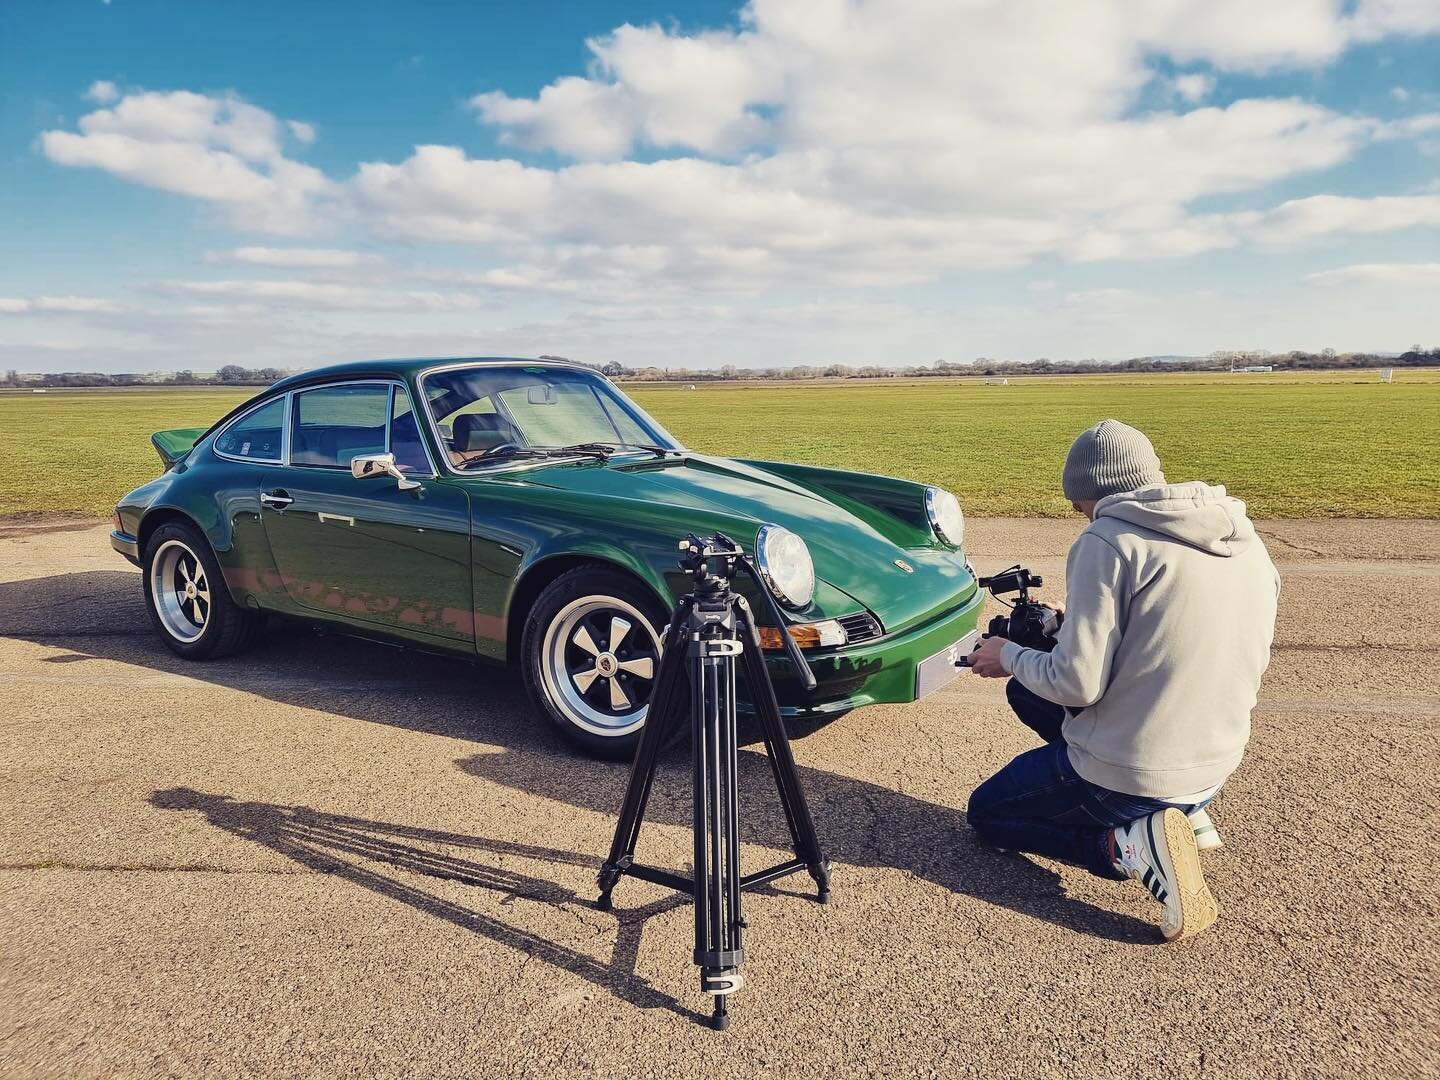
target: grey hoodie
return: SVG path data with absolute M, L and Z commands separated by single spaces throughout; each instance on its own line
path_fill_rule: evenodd
M 1087 781 L 1115 791 L 1163 799 L 1204 790 L 1222 783 L 1239 764 L 1250 733 L 1250 719 L 1274 634 L 1280 579 L 1240 500 L 1227 496 L 1223 487 L 1196 483 L 1148 487 L 1103 498 L 1068 555 L 1066 613 L 1053 653 L 1005 644 L 1001 663 L 1026 687 L 1046 700 L 1082 710 L 1066 719 L 1062 729 L 1073 768 Z

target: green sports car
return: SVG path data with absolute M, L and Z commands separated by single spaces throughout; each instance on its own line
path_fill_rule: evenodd
M 536 707 L 583 751 L 616 758 L 631 753 L 646 715 L 662 628 L 689 580 L 677 566 L 677 542 L 688 533 L 727 533 L 752 555 L 787 624 L 762 633 L 785 714 L 836 714 L 871 703 L 912 701 L 949 681 L 973 637 L 983 598 L 962 549 L 964 518 L 954 496 L 938 488 L 864 473 L 699 455 L 685 449 L 605 377 L 586 367 L 555 360 L 362 361 L 309 372 L 279 381 L 208 428 L 162 431 L 152 436 L 166 472 L 123 498 L 116 511 L 111 545 L 141 568 L 145 600 L 161 639 L 183 658 L 213 659 L 254 643 L 270 613 L 326 624 L 350 633 L 519 667 Z M 819 685 L 807 693 L 783 660 L 781 631 L 799 643 Z

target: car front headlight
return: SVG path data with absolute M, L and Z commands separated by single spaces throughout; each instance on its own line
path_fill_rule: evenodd
M 806 544 L 799 536 L 781 526 L 770 524 L 759 529 L 756 541 L 756 565 L 769 590 L 785 606 L 798 610 L 809 606 L 814 593 L 815 579 L 813 564 Z
M 964 533 L 964 517 L 958 499 L 951 493 L 934 485 L 925 489 L 925 507 L 930 524 L 937 537 L 944 542 L 956 547 L 962 546 Z

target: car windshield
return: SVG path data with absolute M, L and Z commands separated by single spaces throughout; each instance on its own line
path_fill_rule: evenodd
M 578 369 L 519 365 L 512 366 L 479 366 L 433 372 L 423 377 L 424 397 L 453 467 L 468 470 L 513 459 L 583 455 L 601 456 L 630 450 L 664 454 L 679 447 L 654 421 L 597 374 Z

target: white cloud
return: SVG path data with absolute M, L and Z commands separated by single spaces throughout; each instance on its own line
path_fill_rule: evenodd
M 424 146 L 400 164 L 366 163 L 353 185 L 360 209 L 388 234 L 431 241 L 469 243 L 524 255 L 513 271 L 553 289 L 557 273 L 626 274 L 650 280 L 681 280 L 704 288 L 762 288 L 783 280 L 846 285 L 897 284 L 931 279 L 948 271 L 1009 266 L 1045 256 L 1079 260 L 1184 256 L 1238 242 L 1225 220 L 1189 216 L 1185 204 L 1204 196 L 1238 191 L 1343 161 L 1374 132 L 1373 125 L 1296 100 L 1255 100 L 1214 108 L 1071 125 L 1063 130 L 1009 125 L 986 130 L 982 149 L 964 142 L 899 145 L 895 124 L 876 136 L 882 145 L 785 149 L 732 164 L 690 157 L 652 162 L 583 163 L 549 170 L 505 160 L 471 159 L 455 147 Z
M 1022 119 L 1027 125 L 1111 118 L 1123 111 L 1151 76 L 1148 65 L 1154 55 L 1229 71 L 1255 72 L 1327 64 L 1358 38 L 1427 31 L 1440 9 L 1432 0 L 1363 2 L 1350 19 L 1333 0 L 1165 0 L 1139 5 L 1120 0 L 1071 5 L 1025 0 L 968 3 L 878 0 L 754 0 L 741 12 L 742 29 L 685 34 L 628 25 L 588 41 L 590 73 L 557 79 L 530 100 L 493 91 L 471 99 L 482 118 L 519 146 L 551 149 L 585 160 L 614 160 L 636 145 L 683 148 L 711 156 L 760 147 L 775 139 L 829 144 L 878 141 L 912 131 L 947 142 L 958 134 L 981 135 L 966 122 Z M 1194 72 L 1172 80 L 1181 99 L 1194 103 L 1211 92 L 1214 76 Z
M 1207 97 L 1213 92 L 1217 81 L 1213 76 L 1203 73 L 1189 73 L 1175 77 L 1172 81 L 1172 86 L 1177 96 L 1184 101 L 1191 104 L 1197 103 Z
M 112 108 L 101 109 L 81 117 L 78 132 L 53 130 L 42 133 L 41 144 L 46 156 L 60 165 L 100 168 L 132 182 L 227 206 L 238 223 L 264 231 L 287 233 L 307 231 L 314 226 L 313 204 L 333 187 L 318 170 L 283 156 L 281 126 L 273 115 L 234 96 L 208 96 L 185 91 L 167 93 L 139 92 L 122 97 Z
M 0 313 L 13 314 L 68 313 L 77 314 L 104 313 L 116 313 L 126 310 L 124 306 L 108 299 L 93 297 L 67 295 L 63 296 L 43 296 L 32 298 L 10 298 L 0 297 Z
M 588 41 L 589 63 L 524 97 L 495 88 L 468 103 L 504 144 L 566 158 L 477 159 L 456 146 L 420 145 L 402 159 L 364 161 L 341 183 L 293 159 L 316 132 L 227 95 L 128 93 L 42 142 L 48 156 L 227 208 L 239 223 L 294 233 L 339 218 L 397 241 L 470 246 L 450 267 L 379 275 L 359 253 L 328 248 L 239 247 L 211 255 L 210 262 L 315 272 L 327 280 L 166 282 L 161 291 L 218 311 L 254 310 L 296 324 L 295 311 L 354 313 L 330 322 L 359 321 L 365 312 L 463 313 L 502 304 L 517 320 L 498 340 L 562 352 L 575 336 L 623 351 L 618 318 L 636 318 L 669 344 L 686 342 L 685 319 L 708 318 L 738 334 L 753 320 L 776 331 L 759 352 L 775 360 L 780 325 L 819 327 L 829 288 L 886 289 L 1032 264 L 1042 279 L 1070 280 L 1055 263 L 1178 258 L 1240 246 L 1289 247 L 1327 238 L 1438 225 L 1433 193 L 1357 198 L 1322 194 L 1325 183 L 1305 179 L 1347 162 L 1378 141 L 1432 139 L 1440 118 L 1428 113 L 1388 121 L 1339 111 L 1299 96 L 1267 96 L 1267 74 L 1323 69 L 1357 42 L 1430 31 L 1438 4 L 1331 0 L 1091 0 L 1084 5 L 1025 0 L 752 0 L 733 29 L 706 31 L 627 25 Z M 1053 347 L 1030 323 L 1098 333 L 1094 320 L 1111 311 L 1133 317 L 1132 339 L 1104 352 L 1213 348 L 1204 332 L 1246 334 L 1209 298 L 1190 341 L 1143 341 L 1185 311 L 1096 283 L 1083 297 L 1063 286 L 965 313 L 1017 341 L 976 343 L 989 356 Z M 1216 84 L 1250 86 L 1251 99 L 1216 102 Z M 1326 341 L 1356 310 L 1336 300 Z M 959 325 L 938 317 L 908 325 L 948 335 Z M 870 309 L 878 344 L 885 317 Z M 1433 108 L 1417 89 L 1409 108 Z M 814 301 L 813 323 L 794 320 Z M 1296 197 L 1275 206 L 1275 186 Z
M 1398 287 L 1422 287 L 1428 289 L 1440 288 L 1440 262 L 1419 263 L 1381 263 L 1355 264 L 1308 275 L 1303 279 L 1308 284 L 1324 286 L 1378 285 Z
M 527 148 L 553 148 L 572 157 L 604 159 L 622 158 L 634 142 L 637 129 L 617 89 L 578 78 L 560 79 L 545 88 L 535 100 L 513 99 L 500 92 L 478 94 L 469 102 L 488 122 L 506 127 L 501 141 Z
M 327 269 L 345 269 L 379 262 L 379 257 L 342 249 L 282 248 L 247 246 L 226 251 L 206 253 L 206 262 L 217 263 L 233 263 L 273 267 Z
M 1411 96 L 1411 92 L 1406 88 L 1402 86 L 1394 86 L 1390 92 L 1392 98 L 1398 102 L 1403 103 L 1407 102 Z
M 1440 30 L 1440 6 L 1432 0 L 1359 0 L 1355 11 L 1345 22 L 1347 32 L 1357 41 L 1374 41 L 1391 34 L 1425 34 Z
M 560 152 L 578 163 L 551 168 L 467 156 L 457 147 L 421 146 L 404 162 L 365 162 L 352 184 L 359 213 L 392 237 L 477 245 L 507 262 L 488 276 L 503 287 L 579 295 L 603 293 L 618 279 L 709 289 L 760 290 L 779 284 L 902 285 L 961 270 L 1012 266 L 1029 261 L 1183 257 L 1243 243 L 1263 225 L 1267 243 L 1282 242 L 1284 214 L 1196 214 L 1190 205 L 1207 197 L 1242 194 L 1339 164 L 1376 139 L 1416 138 L 1429 125 L 1423 117 L 1383 123 L 1292 98 L 1255 98 L 1217 107 L 1192 107 L 1214 92 L 1215 72 L 1318 66 L 1330 62 L 1362 32 L 1329 0 L 1278 0 L 1259 9 L 1241 0 L 1168 0 L 1138 7 L 1115 0 L 1077 7 L 1027 0 L 974 4 L 756 0 L 743 11 L 741 29 L 690 34 L 628 25 L 591 41 L 588 74 L 557 79 L 528 100 L 493 91 L 471 99 L 482 120 L 499 128 L 502 142 Z M 1168 81 L 1179 110 L 1134 113 L 1158 59 L 1208 67 Z M 1399 14 L 1361 5 L 1365 26 L 1408 27 Z M 646 162 L 621 160 L 643 146 L 691 154 Z
M 88 89 L 84 95 L 86 99 L 99 104 L 108 104 L 117 100 L 119 96 L 119 91 L 113 82 L 105 80 L 96 80 Z
M 575 158 L 607 160 L 622 158 L 636 141 L 663 147 L 678 146 L 709 154 L 731 154 L 761 138 L 768 127 L 751 107 L 779 101 L 783 84 L 781 64 L 771 44 L 750 33 L 711 32 L 692 36 L 672 35 L 658 28 L 624 25 L 610 34 L 588 41 L 598 78 L 564 77 L 545 87 L 535 99 L 516 99 L 497 91 L 478 95 L 470 101 L 485 122 L 505 128 L 504 139 L 529 148 L 552 148 Z
M 291 280 L 235 280 L 191 281 L 175 280 L 154 283 L 151 287 L 161 294 L 261 305 L 265 307 L 384 312 L 448 312 L 474 310 L 485 306 L 489 302 L 475 293 L 402 290 L 387 287 Z
M 1288 246 L 1336 234 L 1362 234 L 1387 232 L 1411 228 L 1440 226 L 1440 194 L 1428 195 L 1386 196 L 1367 198 L 1320 195 L 1288 201 L 1265 213 L 1236 215 L 1236 228 L 1255 241 L 1269 245 Z

